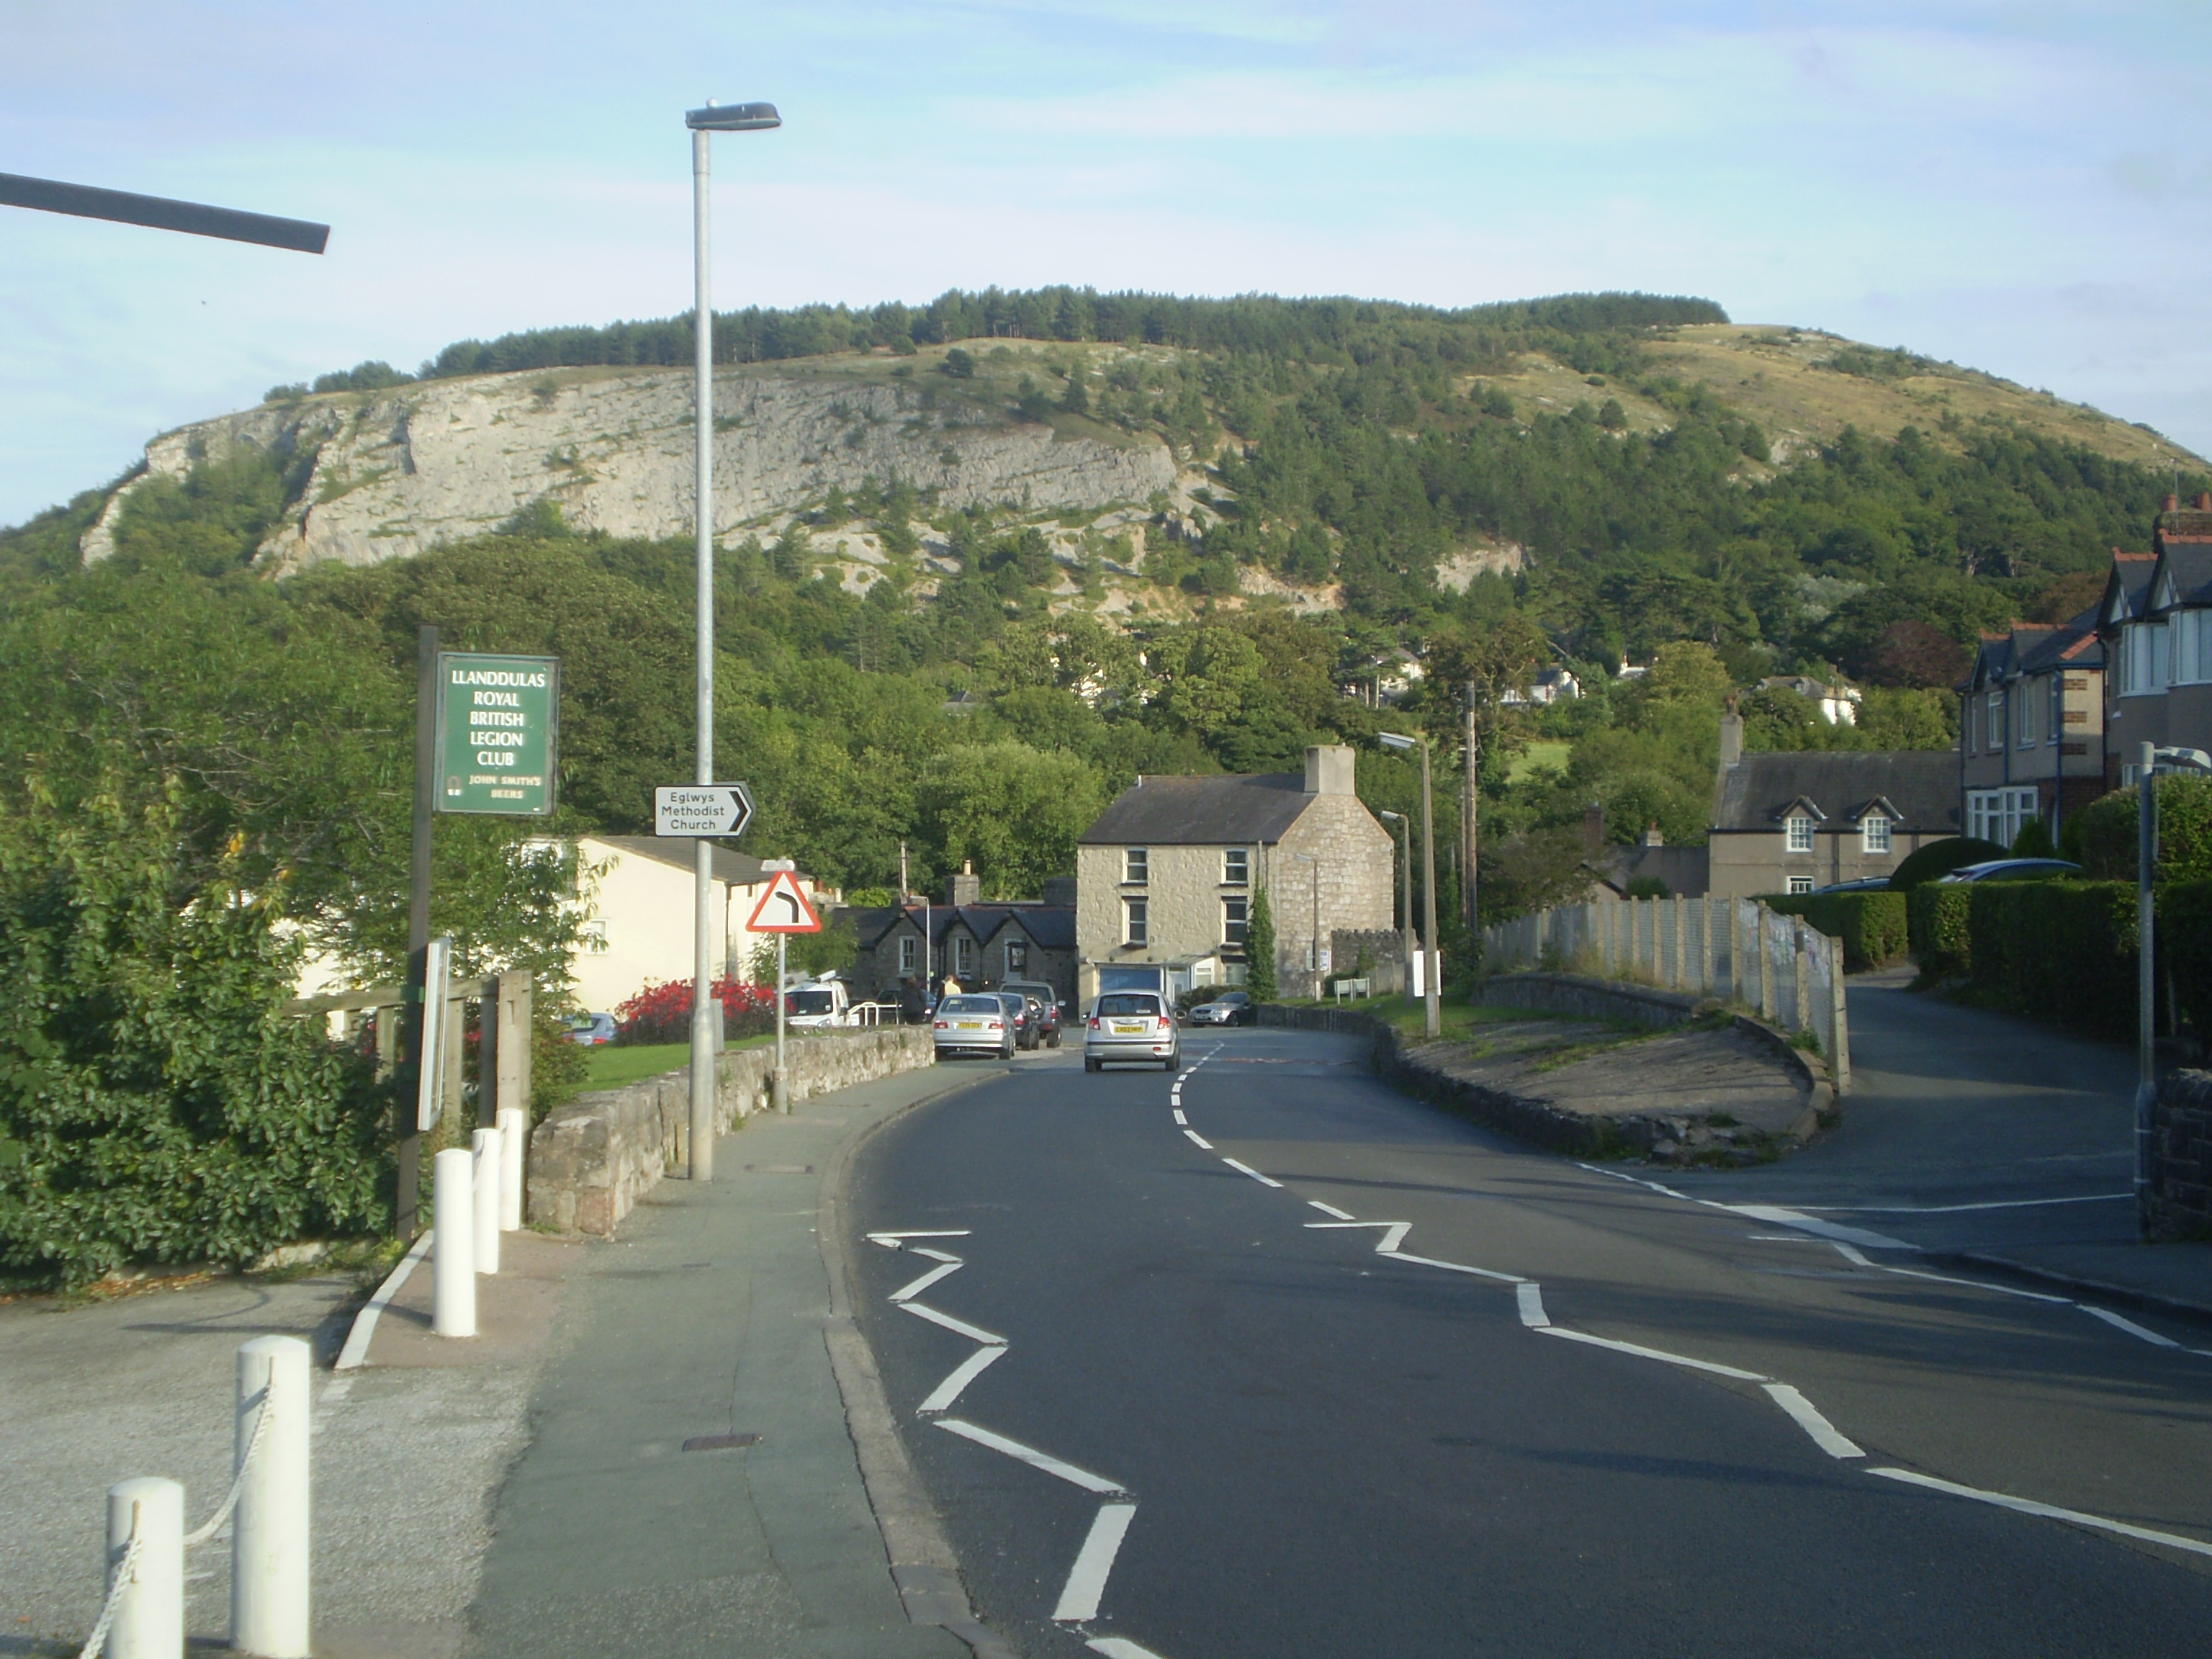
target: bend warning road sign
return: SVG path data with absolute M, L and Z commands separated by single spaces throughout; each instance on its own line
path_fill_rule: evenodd
M 757 904 L 747 925 L 749 930 L 758 933 L 793 933 L 820 932 L 823 924 L 791 871 L 776 871 L 766 892 Z
M 753 803 L 747 784 L 738 783 L 665 787 L 655 788 L 656 836 L 669 837 L 734 836 L 743 834 L 753 812 Z

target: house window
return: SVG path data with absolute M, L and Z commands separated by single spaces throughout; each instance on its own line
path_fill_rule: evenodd
M 1814 887 L 1814 878 L 1809 876 L 1792 876 L 1788 878 L 1788 893 L 1794 895 L 1812 893 Z
M 1224 852 L 1223 884 L 1245 887 L 1249 884 L 1249 850 L 1243 848 L 1230 848 Z
M 2166 624 L 2170 658 L 2168 677 L 2171 684 L 2197 684 L 2212 681 L 2212 611 L 2196 610 L 2173 612 Z
M 1814 850 L 1814 821 L 1809 817 L 1801 813 L 1793 813 L 1786 821 L 1786 845 L 1788 852 L 1809 854 Z
M 2002 750 L 2005 745 L 2005 693 L 2001 690 L 1990 692 L 1986 698 L 1987 746 L 1991 752 Z
M 902 975 L 910 975 L 917 971 L 919 965 L 919 938 L 912 933 L 904 933 L 899 939 L 898 957 L 898 971 Z
M 603 919 L 593 919 L 585 922 L 581 927 L 580 938 L 586 955 L 604 955 L 609 951 L 606 921 Z
M 1125 920 L 1124 944 L 1132 946 L 1140 946 L 1148 944 L 1148 901 L 1140 897 L 1124 900 Z
M 1876 810 L 1869 813 L 1861 821 L 1862 852 L 1868 854 L 1887 854 L 1892 851 L 1892 826 L 1890 817 Z
M 1125 866 L 1123 881 L 1125 884 L 1144 885 L 1148 884 L 1148 850 L 1141 848 L 1131 848 L 1125 850 Z
M 2121 629 L 2122 696 L 2154 695 L 2166 690 L 2167 663 L 2167 629 L 2164 624 L 2140 623 L 2125 626 Z
M 2019 748 L 2032 748 L 2037 740 L 2035 719 L 2037 706 L 2032 682 L 2022 681 L 2019 688 L 2015 742 Z
M 1248 935 L 1249 901 L 1243 897 L 1231 897 L 1222 901 L 1223 920 L 1222 938 L 1226 945 L 1241 948 L 1246 942 Z
M 1961 724 L 1963 741 L 1966 753 L 1978 752 L 1978 705 L 1974 698 L 1969 696 L 1962 698 Z
M 974 939 L 963 936 L 957 939 L 955 945 L 956 975 L 963 978 L 973 977 L 975 960 Z
M 1967 830 L 1970 836 L 2009 848 L 2026 823 L 2040 818 L 2040 808 L 2036 788 L 2030 787 L 1967 791 Z
M 1020 939 L 1011 939 L 1005 945 L 1005 978 L 1025 978 L 1028 969 L 1028 941 Z

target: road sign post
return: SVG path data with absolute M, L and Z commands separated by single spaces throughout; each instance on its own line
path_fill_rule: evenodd
M 821 920 L 796 880 L 795 866 L 789 860 L 766 860 L 762 867 L 774 878 L 748 920 L 749 931 L 774 933 L 777 939 L 777 967 L 775 988 L 775 1064 L 772 1085 L 772 1105 L 778 1113 L 788 1114 L 789 1105 L 785 1054 L 787 955 L 788 938 L 791 933 L 820 932 Z
M 711 937 L 712 851 L 708 837 L 741 836 L 753 814 L 753 801 L 745 782 L 709 783 L 711 724 L 702 690 L 700 766 L 702 781 L 694 784 L 661 787 L 655 789 L 655 836 L 695 841 L 695 975 L 690 1040 L 687 1179 L 711 1181 L 717 1083 L 714 1054 L 722 1047 L 721 1023 L 712 1006 Z

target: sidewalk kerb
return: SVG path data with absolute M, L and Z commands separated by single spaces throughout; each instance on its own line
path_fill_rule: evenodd
M 1929 1252 L 1926 1258 L 2000 1271 L 2075 1291 L 2088 1293 L 2143 1308 L 2202 1321 L 2212 1318 L 2212 1304 L 2192 1302 L 2136 1287 L 2127 1286 L 2034 1266 L 2008 1258 L 1972 1251 L 1956 1251 L 1946 1253 Z
M 356 1316 L 333 1369 L 342 1371 L 365 1366 L 380 1315 L 398 1293 L 430 1248 L 434 1234 L 427 1229 Z

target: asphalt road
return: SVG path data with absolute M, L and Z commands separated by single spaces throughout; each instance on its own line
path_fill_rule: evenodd
M 851 1203 L 863 1319 L 918 1469 L 944 1511 L 981 1614 L 1033 1659 L 1096 1651 L 1115 1659 L 1461 1655 L 2129 1655 L 2203 1651 L 2212 1614 L 2212 1330 L 1960 1280 L 1911 1253 L 1807 1231 L 1856 1219 L 1761 1216 L 1529 1152 L 1398 1096 L 1366 1073 L 1362 1043 L 1307 1033 L 1186 1034 L 1186 1073 L 1082 1073 L 1076 1054 L 1042 1057 L 890 1126 L 862 1152 Z

